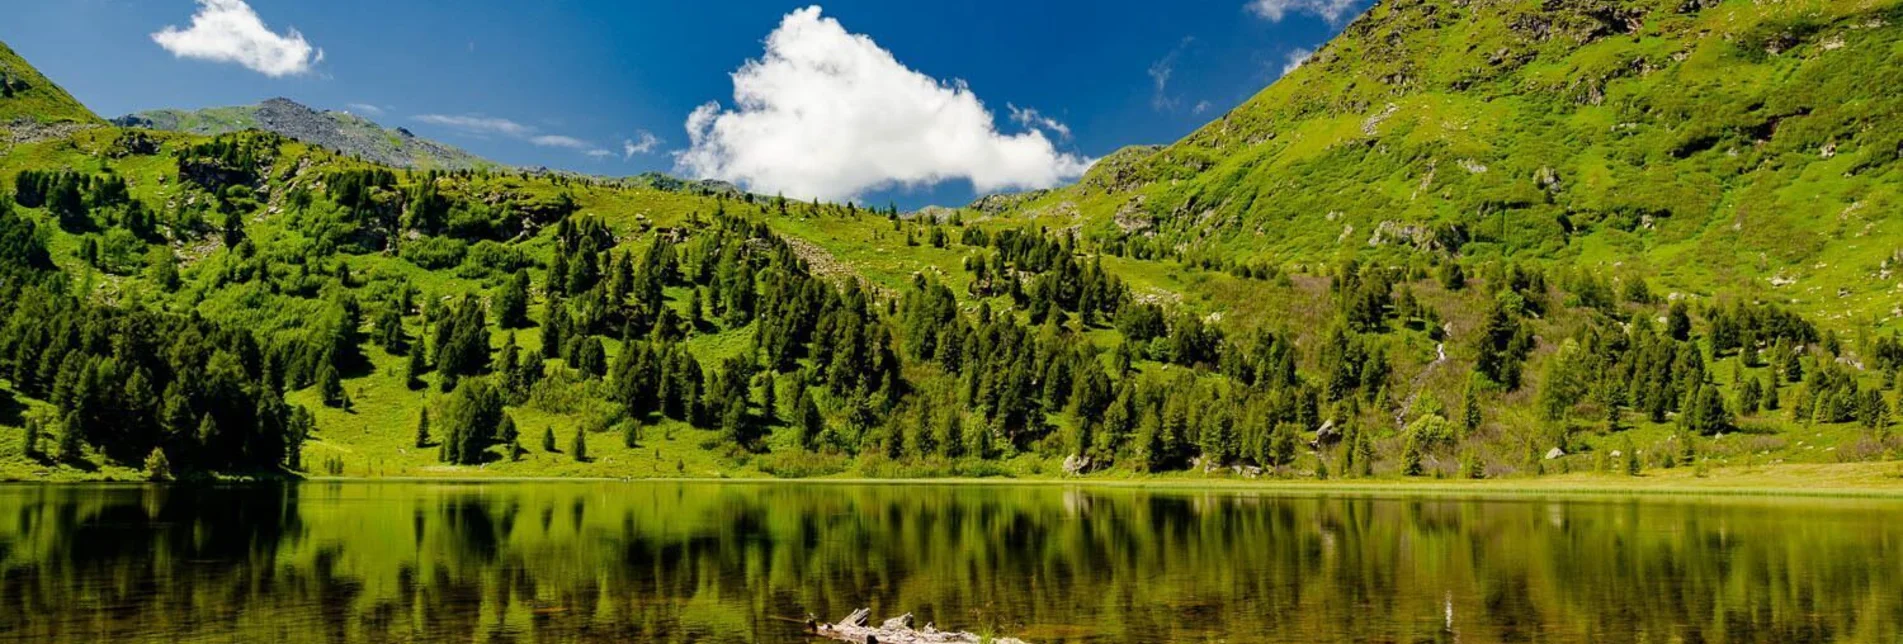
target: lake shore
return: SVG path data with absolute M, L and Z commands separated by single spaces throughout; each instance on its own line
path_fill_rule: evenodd
M 972 486 L 1024 485 L 1176 490 L 1215 489 L 1307 494 L 1311 493 L 1478 496 L 1620 495 L 1706 495 L 1792 497 L 1903 497 L 1903 462 L 1827 464 L 1786 464 L 1712 469 L 1702 474 L 1691 468 L 1657 469 L 1636 476 L 1596 473 L 1571 473 L 1532 477 L 1513 477 L 1475 480 L 1389 477 L 1320 480 L 1312 478 L 1243 477 L 1181 473 L 1157 476 L 1116 473 L 1082 476 L 1047 475 L 982 477 L 923 477 L 901 478 L 842 475 L 804 478 L 679 476 L 675 477 L 617 477 L 484 475 L 467 471 L 446 471 L 439 475 L 361 476 L 311 476 L 300 479 L 307 482 L 366 482 L 434 484 L 461 484 L 559 482 L 591 483 L 658 482 L 753 484 Z M 12 484 L 127 483 L 144 481 L 139 471 L 100 470 L 80 477 L 57 472 L 42 476 L 14 471 L 0 472 L 0 479 Z

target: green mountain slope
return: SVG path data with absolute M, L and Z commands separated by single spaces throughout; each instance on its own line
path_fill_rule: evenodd
M 1381 2 L 1300 67 L 1241 106 L 1171 146 L 1102 163 L 1076 186 L 1042 196 L 1012 210 L 1019 217 L 1071 215 L 1101 239 L 1123 239 L 1233 260 L 1309 262 L 1353 254 L 1398 258 L 1424 253 L 1479 258 L 1556 258 L 1606 271 L 1643 271 L 1670 288 L 1710 294 L 1722 287 L 1804 304 L 1835 315 L 1890 316 L 1897 286 L 1888 273 L 1903 245 L 1903 222 L 1897 218 L 1903 163 L 1903 5 L 1890 0 L 1763 2 L 1747 0 L 1418 0 Z
M 21 118 L 42 123 L 70 122 L 96 123 L 102 120 L 81 104 L 63 89 L 42 75 L 4 43 L 0 41 L 0 128 Z
M 747 195 L 724 184 L 645 176 L 616 180 L 496 168 L 451 172 L 398 168 L 252 127 L 230 112 L 202 118 L 245 129 L 215 136 L 111 125 L 45 128 L 0 150 L 0 405 L 0 479 L 130 478 L 179 474 L 410 476 L 977 476 L 1483 478 L 1520 480 L 1565 471 L 1582 483 L 1659 468 L 1750 481 L 1766 463 L 1805 463 L 1804 473 L 1865 484 L 1893 479 L 1903 342 L 1872 292 L 1891 264 L 1852 253 L 1893 248 L 1884 182 L 1835 165 L 1852 156 L 1849 137 L 1830 158 L 1718 138 L 1660 158 L 1619 158 L 1666 175 L 1599 191 L 1629 199 L 1656 185 L 1712 186 L 1727 208 L 1787 217 L 1757 203 L 1836 185 L 1867 205 L 1805 224 L 1824 239 L 1803 264 L 1769 252 L 1748 270 L 1797 276 L 1781 291 L 1699 254 L 1734 253 L 1759 220 L 1682 230 L 1697 212 L 1672 209 L 1707 192 L 1688 188 L 1623 228 L 1581 209 L 1595 175 L 1578 176 L 1577 148 L 1624 145 L 1586 126 L 1506 127 L 1525 92 L 1461 103 L 1468 90 L 1375 90 L 1320 74 L 1350 50 L 1338 42 L 1315 66 L 1193 138 L 1165 149 L 1131 148 L 1104 159 L 1081 185 L 916 215 Z M 1357 24 L 1343 43 L 1449 39 L 1446 51 L 1468 51 L 1469 19 L 1386 38 L 1378 27 L 1396 4 Z M 1599 44 L 1551 12 L 1510 18 L 1516 28 L 1594 43 L 1548 46 L 1566 60 Z M 1269 100 L 1306 83 L 1369 100 L 1296 109 Z M 1545 168 L 1519 156 L 1538 132 L 1580 139 L 1540 149 L 1571 164 Z M 1833 109 L 1870 109 L 1888 96 L 1786 116 L 1770 139 Z M 1740 79 L 1768 59 L 1750 59 L 1713 78 Z M 1882 80 L 1900 66 L 1886 59 L 1858 76 Z M 1414 200 L 1382 192 L 1425 184 Z M 1432 120 L 1402 106 L 1441 105 Z M 1802 180 L 1761 188 L 1788 171 Z
M 114 119 L 114 123 L 124 126 L 184 132 L 202 135 L 218 135 L 253 129 L 276 133 L 381 164 L 405 168 L 451 170 L 496 167 L 494 163 L 455 147 L 415 136 L 406 129 L 389 129 L 361 116 L 345 112 L 315 110 L 284 98 L 273 98 L 256 105 L 183 110 L 169 109 L 142 112 Z

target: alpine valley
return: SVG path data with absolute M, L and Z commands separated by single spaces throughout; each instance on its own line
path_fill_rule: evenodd
M 0 45 L 0 477 L 19 480 L 359 477 L 995 477 L 1115 479 L 1349 479 L 1379 486 L 1455 479 L 1489 487 L 1893 485 L 1903 442 L 1894 432 L 1903 349 L 1903 3 L 1892 0 L 1385 0 L 1295 70 L 1177 143 L 1119 150 L 1067 188 L 985 197 L 964 208 L 897 209 L 792 200 L 661 175 L 615 178 L 513 168 L 358 117 L 289 103 L 101 119 L 8 48 Z

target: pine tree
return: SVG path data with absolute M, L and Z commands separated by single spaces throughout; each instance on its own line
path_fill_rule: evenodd
M 573 460 L 577 462 L 586 462 L 588 459 L 586 449 L 586 431 L 582 427 L 578 426 L 573 440 L 571 446 L 570 454 Z
M 1470 435 L 1480 427 L 1483 421 L 1476 378 L 1470 376 L 1463 392 L 1463 398 L 1461 418 L 1462 437 Z M 1451 263 L 1446 265 L 1459 266 Z
M 144 462 L 144 469 L 148 480 L 155 482 L 169 481 L 173 478 L 172 470 L 169 460 L 162 448 L 154 448 L 148 455 Z
M 416 428 L 415 441 L 415 447 L 420 448 L 427 448 L 431 443 L 429 413 L 427 407 L 421 411 Z
M 1402 455 L 1402 474 L 1409 477 L 1420 476 L 1424 473 L 1422 460 L 1423 455 L 1419 437 L 1415 433 L 1409 432 Z
M 561 351 L 567 339 L 569 320 L 565 304 L 559 298 L 551 297 L 546 307 L 545 319 L 540 329 L 541 352 L 542 358 L 549 359 L 561 357 Z
M 405 376 L 405 383 L 407 388 L 413 391 L 422 389 L 425 385 L 423 377 L 427 371 L 427 366 L 420 346 L 408 351 L 408 355 Z
M 504 329 L 511 329 L 529 326 L 528 309 L 530 279 L 526 270 L 518 269 L 501 288 L 494 300 L 494 314 L 500 327 Z
M 62 461 L 73 463 L 79 462 L 83 457 L 82 423 L 80 415 L 76 410 L 67 414 L 64 421 L 58 445 L 58 458 Z
M 1365 431 L 1357 432 L 1357 440 L 1355 445 L 1357 474 L 1363 477 L 1368 477 L 1373 475 L 1375 456 L 1372 440 Z
M 40 459 L 43 455 L 40 448 L 43 432 L 40 420 L 36 417 L 28 417 L 25 422 L 22 450 L 23 454 L 31 459 Z
M 495 431 L 495 442 L 509 446 L 512 451 L 519 448 L 519 431 L 516 424 L 511 415 L 506 412 L 501 413 L 501 418 Z
M 335 367 L 329 364 L 325 364 L 318 371 L 317 383 L 321 400 L 325 406 L 336 408 L 346 407 L 345 395 L 339 374 Z
M 825 420 L 809 391 L 801 395 L 798 405 L 799 409 L 799 432 L 798 437 L 800 446 L 807 451 L 816 451 L 825 428 Z
M 542 438 L 542 448 L 545 452 L 552 453 L 557 451 L 556 446 L 556 438 L 551 425 L 545 428 L 545 432 Z
M 1759 380 L 1755 378 L 1744 378 L 1740 385 L 1737 400 L 1737 412 L 1741 415 L 1755 415 L 1762 405 L 1763 393 Z

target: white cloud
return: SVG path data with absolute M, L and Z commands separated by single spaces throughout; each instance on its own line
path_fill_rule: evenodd
M 1307 62 L 1314 55 L 1314 50 L 1307 48 L 1301 48 L 1299 47 L 1290 51 L 1285 55 L 1284 64 L 1281 70 L 1281 75 L 1285 76 L 1297 69 Z
M 1192 114 L 1199 115 L 1203 114 L 1214 107 L 1211 102 L 1207 100 L 1202 100 L 1192 107 Z
M 417 121 L 453 129 L 465 134 L 479 137 L 500 136 L 525 141 L 535 146 L 571 149 L 596 158 L 611 157 L 613 153 L 585 140 L 566 135 L 541 133 L 538 128 L 503 118 L 469 115 L 424 114 L 413 117 Z
M 312 46 L 296 29 L 288 29 L 283 35 L 271 31 L 244 0 L 198 0 L 199 7 L 188 29 L 168 26 L 150 36 L 154 42 L 177 57 L 235 63 L 271 77 L 279 77 L 306 73 L 324 58 L 323 49 Z
M 362 103 L 348 103 L 346 108 L 361 115 L 372 116 L 381 116 L 385 111 L 383 108 L 372 104 Z
M 953 179 L 968 179 L 978 191 L 1050 187 L 1083 174 L 1092 160 L 1059 151 L 1040 129 L 1007 136 L 998 132 L 992 115 L 962 81 L 942 82 L 906 67 L 867 36 L 851 34 L 815 6 L 789 12 L 765 41 L 765 54 L 732 73 L 735 107 L 728 111 L 712 101 L 692 111 L 685 124 L 692 145 L 676 155 L 676 165 L 688 175 L 739 182 L 756 191 L 783 193 L 796 198 L 847 199 L 881 187 L 930 185 Z
M 1363 0 L 1250 0 L 1247 6 L 1248 11 L 1272 22 L 1279 22 L 1290 14 L 1305 13 L 1317 16 L 1332 24 L 1338 24 L 1357 13 Z
M 592 145 L 577 138 L 561 135 L 537 135 L 528 139 L 532 144 L 542 147 L 558 147 L 582 150 L 593 149 Z
M 1180 99 L 1169 96 L 1167 92 L 1169 83 L 1173 74 L 1176 61 L 1188 45 L 1192 42 L 1194 38 L 1184 38 L 1179 45 L 1162 58 L 1156 61 L 1148 68 L 1147 73 L 1152 80 L 1154 90 L 1151 102 L 1152 108 L 1157 111 L 1173 111 L 1180 103 Z
M 466 134 L 483 135 L 500 135 L 516 138 L 527 138 L 533 135 L 534 128 L 506 119 L 463 115 L 424 114 L 414 118 L 419 121 L 461 131 Z
M 645 130 L 639 130 L 637 139 L 627 139 L 623 141 L 623 160 L 629 160 L 637 154 L 645 155 L 655 150 L 660 145 L 661 140 L 653 134 Z
M 1011 120 L 1028 129 L 1041 129 L 1056 134 L 1059 140 L 1068 140 L 1071 136 L 1071 130 L 1067 125 L 1052 118 L 1045 116 L 1033 108 L 1020 108 L 1008 102 L 1007 107 Z

